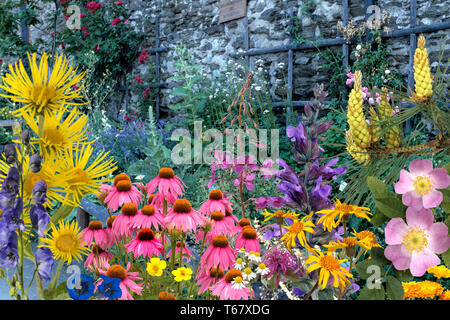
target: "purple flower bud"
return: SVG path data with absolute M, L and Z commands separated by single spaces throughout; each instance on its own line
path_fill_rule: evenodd
M 40 154 L 38 153 L 36 153 L 31 156 L 29 166 L 30 166 L 30 170 L 34 173 L 38 173 L 41 169 L 42 165 L 41 166 L 42 160 L 42 158 Z
M 37 249 L 35 258 L 36 260 L 36 266 L 38 267 L 38 271 L 39 277 L 45 281 L 50 281 L 52 277 L 51 271 L 55 260 L 54 261 L 52 253 L 50 249 L 46 247 L 42 247 Z
M 4 151 L 6 162 L 9 164 L 13 164 L 16 162 L 17 158 L 17 152 L 16 148 L 14 144 L 9 144 L 5 146 Z
M 29 145 L 30 143 L 30 134 L 29 129 L 28 131 L 27 129 L 23 131 L 21 136 L 21 140 L 23 145 Z
M 43 204 L 46 201 L 47 197 L 46 195 L 47 191 L 47 185 L 45 181 L 43 180 L 38 180 L 40 181 L 36 182 L 34 186 L 33 185 L 32 196 L 34 201 L 39 204 Z

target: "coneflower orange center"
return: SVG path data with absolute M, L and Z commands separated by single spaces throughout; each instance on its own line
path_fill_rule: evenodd
M 127 203 L 122 206 L 122 211 L 121 209 L 122 214 L 126 215 L 127 216 L 134 216 L 137 214 L 138 210 L 138 208 L 136 204 L 132 203 Z
M 183 247 L 187 247 L 186 246 L 185 242 L 177 241 L 176 244 L 177 247 L 181 247 L 181 246 L 183 243 Z
M 184 199 L 180 199 L 176 200 L 173 206 L 173 211 L 177 213 L 189 213 L 192 209 L 191 203 L 188 200 Z
M 211 214 L 211 219 L 215 221 L 219 221 L 223 220 L 224 216 L 224 214 L 222 212 L 218 211 L 213 211 Z
M 155 212 L 155 208 L 152 206 L 150 205 L 146 205 L 148 206 L 144 206 L 141 211 L 143 212 L 141 213 L 147 216 L 152 216 Z
M 116 187 L 118 191 L 122 192 L 126 192 L 131 190 L 132 189 L 132 185 L 130 181 L 126 180 L 121 180 L 117 182 Z
M 257 234 L 255 229 L 253 227 L 249 226 L 245 226 L 242 231 L 242 234 L 243 238 L 248 239 L 248 240 L 255 239 L 257 238 Z
M 242 272 L 236 269 L 231 269 L 226 273 L 225 277 L 225 281 L 228 283 L 231 283 L 237 276 L 242 277 Z
M 226 236 L 220 235 L 216 235 L 213 239 L 212 243 L 214 247 L 226 248 L 228 245 L 228 238 L 227 240 Z
M 104 252 L 104 250 L 94 243 L 92 247 L 92 252 L 97 255 L 98 255 Z
M 109 267 L 106 273 L 107 276 L 111 278 L 117 278 L 123 281 L 127 276 L 127 273 L 125 269 L 121 266 L 116 264 Z
M 217 268 L 211 268 L 209 273 L 210 277 L 214 278 L 218 277 L 216 278 L 222 278 L 224 276 L 224 272 L 220 267 L 217 271 Z
M 161 168 L 159 172 L 159 178 L 170 179 L 174 178 L 175 175 L 173 169 L 169 168 Z
M 155 194 L 150 194 L 148 198 L 148 204 L 151 204 L 155 196 Z
M 209 194 L 209 199 L 212 200 L 219 200 L 223 199 L 223 195 L 222 191 L 218 189 L 213 189 L 215 190 L 211 190 Z
M 107 226 L 108 228 L 112 228 L 113 221 L 114 221 L 117 216 L 116 215 L 112 215 L 111 218 L 107 218 Z
M 158 300 L 175 300 L 175 298 L 174 294 L 170 293 L 169 295 L 167 292 L 163 291 L 161 292 L 160 292 L 158 296 Z
M 340 265 L 339 261 L 335 258 L 331 256 L 327 255 L 323 256 L 322 256 L 319 261 L 322 268 L 326 269 L 328 271 L 336 271 L 340 269 Z
M 140 241 L 150 241 L 154 239 L 154 234 L 152 230 L 148 228 L 144 228 L 140 230 L 137 237 Z
M 123 180 L 127 181 L 131 181 L 128 175 L 124 174 L 120 174 L 118 175 L 114 178 L 114 182 L 113 180 L 115 186 L 117 186 L 117 184 L 119 181 L 123 181 Z
M 239 221 L 238 223 L 240 227 L 250 226 L 251 224 L 249 220 L 244 218 L 240 220 Z
M 231 216 L 232 214 L 232 212 L 226 209 L 225 212 L 225 216 Z
M 89 230 L 99 230 L 103 228 L 103 226 L 101 222 L 99 221 L 91 221 L 89 224 Z

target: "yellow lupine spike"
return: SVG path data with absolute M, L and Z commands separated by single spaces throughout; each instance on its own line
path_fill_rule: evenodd
M 387 88 L 382 88 L 381 99 L 379 106 L 379 111 L 381 120 L 386 120 L 393 116 L 394 111 L 390 104 L 388 100 L 387 92 Z M 384 138 L 387 148 L 391 148 L 400 147 L 402 139 L 400 131 L 398 126 L 394 126 L 389 129 L 386 133 Z
M 380 119 L 377 113 L 373 107 L 370 107 L 369 112 L 371 117 L 370 120 L 370 124 L 371 124 L 369 128 L 371 133 L 372 138 L 372 142 L 374 142 L 374 143 L 379 141 L 381 134 L 381 128 L 379 123 L 378 123 Z
M 414 57 L 414 70 L 415 90 L 415 94 L 416 99 L 421 100 L 427 100 L 432 94 L 432 80 L 433 78 L 430 71 L 430 67 L 427 49 L 425 46 L 426 42 L 425 38 L 422 34 L 418 39 L 417 49 L 416 49 Z
M 346 131 L 347 150 L 352 157 L 359 163 L 364 163 L 364 165 L 366 165 L 370 158 L 370 154 L 368 153 L 366 149 L 362 148 L 356 144 L 353 140 L 353 136 L 351 131 Z
M 372 139 L 366 119 L 364 115 L 363 108 L 363 96 L 361 88 L 362 75 L 360 71 L 356 71 L 354 75 L 354 86 L 349 95 L 348 108 L 347 116 L 350 129 L 352 133 L 354 143 L 358 145 L 359 147 L 364 148 L 368 146 L 371 143 Z

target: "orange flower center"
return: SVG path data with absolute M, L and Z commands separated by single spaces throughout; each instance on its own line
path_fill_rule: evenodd
M 322 256 L 319 261 L 322 268 L 326 269 L 326 270 L 331 272 L 338 271 L 340 268 L 340 264 L 338 260 L 332 256 L 326 255 L 327 256 Z
M 174 212 L 179 213 L 187 213 L 191 212 L 192 208 L 191 204 L 188 200 L 184 199 L 180 199 L 176 200 L 173 206 L 173 208 Z
M 430 177 L 426 176 L 419 176 L 414 179 L 413 184 L 415 193 L 416 193 L 423 196 L 424 195 L 428 194 L 429 192 L 433 190 L 433 186 L 434 186 L 433 182 Z
M 101 222 L 99 221 L 91 221 L 89 224 L 89 230 L 99 230 L 103 228 L 103 226 Z
M 107 218 L 107 226 L 108 228 L 112 228 L 113 221 L 114 221 L 117 216 L 116 215 L 112 215 L 111 218 Z
M 231 216 L 232 214 L 232 212 L 226 209 L 225 212 L 225 216 Z
M 226 248 L 228 245 L 228 240 L 225 236 L 221 235 L 216 235 L 213 239 L 212 243 L 214 247 Z
M 123 281 L 127 276 L 127 273 L 125 269 L 121 266 L 116 264 L 109 267 L 106 273 L 107 276 L 111 278 L 117 278 Z
M 209 273 L 210 277 L 214 278 L 218 277 L 216 278 L 222 278 L 224 276 L 224 272 L 220 267 L 217 271 L 217 268 L 211 268 Z
M 213 190 L 211 190 L 209 194 L 209 199 L 212 200 L 219 200 L 223 199 L 223 194 L 221 190 L 217 189 Z
M 155 208 L 152 206 L 150 205 L 146 205 L 148 206 L 144 206 L 141 211 L 143 212 L 141 213 L 147 216 L 152 216 L 155 212 Z
M 283 218 L 285 214 L 286 213 L 282 210 L 279 210 L 275 212 L 274 215 L 275 218 Z
M 257 238 L 257 234 L 256 231 L 253 227 L 249 226 L 245 226 L 242 231 L 242 234 L 243 238 L 250 240 L 251 239 L 255 239 Z
M 357 243 L 357 239 L 353 237 L 348 237 L 343 240 L 344 244 L 348 247 L 355 247 Z
M 131 181 L 128 175 L 124 174 L 121 174 L 117 175 L 114 179 L 114 185 L 117 186 L 117 183 L 120 181 Z
M 123 192 L 127 192 L 131 190 L 132 189 L 132 185 L 130 181 L 126 180 L 121 180 L 117 182 L 116 187 L 118 191 Z
M 144 228 L 140 230 L 137 236 L 138 240 L 143 241 L 149 241 L 154 240 L 154 234 L 152 230 L 148 228 Z
M 127 216 L 134 216 L 137 214 L 138 210 L 138 208 L 136 204 L 132 203 L 127 203 L 122 206 L 122 214 L 126 215 Z
M 242 277 L 242 272 L 236 269 L 231 269 L 226 273 L 225 277 L 225 281 L 228 283 L 231 283 L 237 276 Z
M 211 219 L 215 221 L 219 221 L 223 220 L 224 216 L 224 214 L 222 212 L 218 211 L 213 211 L 211 214 Z
M 175 175 L 173 169 L 169 168 L 161 168 L 159 172 L 159 178 L 170 179 L 174 178 Z
M 186 246 L 185 242 L 177 241 L 176 244 L 177 247 L 181 247 L 181 246 L 183 243 L 183 247 L 187 247 Z
M 158 300 L 175 300 L 175 298 L 174 294 L 170 293 L 169 295 L 167 292 L 163 291 L 161 292 L 160 292 L 158 296 Z
M 293 234 L 298 234 L 302 232 L 304 228 L 304 223 L 302 222 L 296 221 L 298 222 L 294 222 L 289 228 L 289 232 Z
M 148 200 L 148 204 L 151 204 L 155 196 L 155 194 L 150 194 Z
M 428 247 L 429 241 L 429 235 L 419 226 L 413 226 L 415 227 L 410 227 L 404 235 L 402 239 L 402 243 L 410 253 L 416 252 L 419 253 L 423 251 Z
M 98 255 L 104 252 L 104 250 L 99 247 L 99 246 L 94 243 L 92 247 L 92 252 L 97 255 Z
M 239 221 L 238 223 L 240 227 L 251 226 L 251 224 L 249 220 L 244 218 L 240 220 Z

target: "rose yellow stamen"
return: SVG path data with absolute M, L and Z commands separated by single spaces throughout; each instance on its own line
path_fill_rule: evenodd
M 429 235 L 419 226 L 413 226 L 415 227 L 410 227 L 404 235 L 402 239 L 402 243 L 410 253 L 416 252 L 417 253 L 423 252 L 428 246 L 429 240 Z
M 428 194 L 429 192 L 433 190 L 433 182 L 431 178 L 427 176 L 419 176 L 414 179 L 413 184 L 415 193 L 416 193 L 423 196 L 424 195 Z

